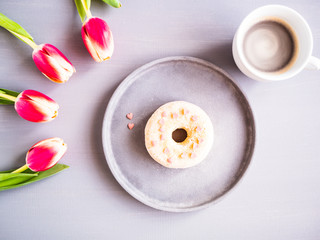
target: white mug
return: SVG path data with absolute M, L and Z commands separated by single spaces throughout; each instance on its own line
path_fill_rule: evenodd
M 237 66 L 244 74 L 253 79 L 263 81 L 277 81 L 291 78 L 296 75 L 304 69 L 309 69 L 320 70 L 320 59 L 312 56 L 313 42 L 313 37 L 309 26 L 303 17 L 293 9 L 280 5 L 268 5 L 256 9 L 249 14 L 241 23 L 234 37 L 232 49 L 234 59 Z M 268 72 L 262 71 L 256 68 L 249 63 L 244 53 L 244 42 L 247 31 L 254 25 L 266 19 L 271 19 L 273 18 L 280 19 L 293 29 L 295 34 L 295 38 L 298 46 L 295 60 L 285 71 L 279 72 Z

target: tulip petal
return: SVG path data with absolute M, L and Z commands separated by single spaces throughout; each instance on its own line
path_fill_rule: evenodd
M 27 97 L 33 100 L 34 101 L 38 101 L 44 103 L 42 104 L 52 108 L 59 108 L 59 107 L 55 101 L 53 99 L 42 93 L 34 90 L 26 90 L 22 92 L 24 97 Z
M 36 122 L 44 122 L 53 120 L 58 114 L 59 105 L 53 100 L 47 96 L 39 92 L 32 90 L 26 90 L 21 93 L 18 96 L 15 103 L 15 108 L 18 114 L 23 118 L 29 121 Z
M 49 55 L 48 55 L 41 50 L 37 51 L 36 50 L 33 54 L 33 59 L 38 69 L 48 78 L 52 81 L 57 82 L 63 82 L 63 80 L 60 80 L 60 75 L 58 71 L 61 70 L 55 66 L 54 61 L 52 61 L 52 60 Z
M 61 51 L 54 46 L 50 44 L 44 44 L 43 51 L 45 51 L 47 54 L 48 55 L 52 57 L 57 61 L 59 65 L 67 71 L 72 73 L 75 72 L 75 69 L 72 64 L 64 55 Z
M 38 69 L 48 78 L 52 81 L 59 83 L 63 83 L 67 81 L 72 75 L 76 71 L 71 63 L 57 48 L 50 44 L 43 44 L 38 46 L 40 47 L 35 49 L 32 55 L 34 61 Z
M 81 34 L 82 32 L 82 37 L 85 45 L 87 49 L 96 62 L 101 62 L 109 58 L 113 55 L 114 45 L 113 36 L 111 31 L 107 23 L 103 20 L 99 18 L 93 17 L 88 20 L 83 24 Z
M 48 138 L 50 139 L 43 140 L 37 143 L 31 147 L 26 156 L 26 163 L 29 168 L 33 171 L 37 172 L 40 171 L 44 171 L 54 166 L 62 157 L 65 153 L 67 149 L 67 145 L 65 144 L 61 138 Z
M 39 104 L 30 102 L 28 101 L 24 101 L 17 104 L 16 105 L 16 110 L 21 117 L 29 121 L 34 122 L 45 122 L 53 120 L 56 117 L 57 113 L 55 112 L 43 111 L 43 110 Z M 48 115 L 52 115 L 52 117 L 48 117 Z
M 83 34 L 82 37 L 86 47 L 88 51 L 92 57 L 96 62 L 101 62 L 104 60 L 100 58 L 97 52 L 91 42 L 87 35 L 88 34 Z
M 72 76 L 73 72 L 66 71 L 59 63 L 56 58 L 53 57 L 49 55 L 45 55 L 47 62 L 50 66 L 49 73 L 45 73 L 43 72 L 44 75 L 54 82 L 59 83 L 64 83 Z M 49 75 L 46 74 L 50 74 L 50 78 Z M 57 77 L 54 77 L 55 76 Z

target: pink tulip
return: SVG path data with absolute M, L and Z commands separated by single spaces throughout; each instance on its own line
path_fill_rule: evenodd
M 108 59 L 112 56 L 114 49 L 114 45 L 113 36 L 108 24 L 102 19 L 95 17 L 90 18 L 83 24 L 81 34 L 82 34 L 82 38 L 87 49 L 91 55 L 93 59 L 97 62 L 101 62 Z
M 19 173 L 29 169 L 35 172 L 45 171 L 49 169 L 55 165 L 63 156 L 67 150 L 67 146 L 61 138 L 54 137 L 54 138 L 45 139 L 33 145 L 29 150 L 26 155 L 26 164 L 11 173 Z
M 15 100 L 15 108 L 18 114 L 23 118 L 29 121 L 34 122 L 47 122 L 52 120 L 58 115 L 58 111 L 59 105 L 53 100 L 47 96 L 37 91 L 33 90 L 25 90 L 19 94 Z
M 35 172 L 48 170 L 48 169 L 52 167 L 62 158 L 65 153 L 67 149 L 67 145 L 65 144 L 61 138 L 54 137 L 56 138 L 51 138 L 43 140 L 37 143 L 31 147 L 26 156 L 26 164 L 28 168 Z
M 67 81 L 72 75 L 75 71 L 75 69 L 69 60 L 64 56 L 62 52 L 57 49 L 57 48 L 50 44 L 41 44 L 34 49 L 32 56 L 35 63 L 38 69 L 49 79 L 54 82 L 59 83 L 63 83 Z

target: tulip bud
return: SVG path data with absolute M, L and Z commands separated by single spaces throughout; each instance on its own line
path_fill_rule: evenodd
M 26 156 L 26 164 L 28 168 L 35 172 L 48 170 L 48 169 L 52 167 L 62 158 L 65 153 L 67 149 L 67 145 L 65 144 L 61 138 L 54 137 L 56 138 L 51 138 L 43 140 L 37 143 L 31 147 Z
M 62 52 L 57 49 L 57 48 L 50 44 L 41 44 L 34 49 L 32 56 L 35 63 L 38 69 L 49 79 L 54 82 L 59 83 L 63 83 L 67 81 L 72 75 L 75 71 L 75 69 L 69 60 L 64 56 Z
M 18 95 L 15 101 L 15 108 L 18 114 L 23 118 L 29 121 L 34 122 L 47 122 L 53 120 L 58 114 L 58 110 L 59 106 L 54 100 L 43 94 L 37 91 L 33 90 L 25 90 Z
M 96 62 L 101 62 L 108 59 L 113 55 L 114 45 L 113 36 L 108 24 L 102 19 L 95 17 L 90 18 L 83 24 L 81 34 L 82 34 L 82 38 L 86 47 L 88 51 L 92 57 Z

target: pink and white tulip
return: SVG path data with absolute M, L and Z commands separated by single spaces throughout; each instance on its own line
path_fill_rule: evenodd
M 54 82 L 59 83 L 64 83 L 69 80 L 69 79 L 75 71 L 75 69 L 71 63 L 63 54 L 63 53 L 54 46 L 50 44 L 41 44 L 36 47 L 33 52 L 32 56 L 36 66 L 47 78 Z
M 101 62 L 105 60 L 110 59 L 113 53 L 114 49 L 114 45 L 113 36 L 111 31 L 107 23 L 102 19 L 95 17 L 91 17 L 83 24 L 81 32 L 84 43 L 88 51 L 92 57 L 96 62 Z
M 58 114 L 59 105 L 55 101 L 49 97 L 37 91 L 33 90 L 25 90 L 18 95 L 15 101 L 15 108 L 17 112 L 20 116 L 26 120 L 33 122 L 47 122 L 53 120 Z
M 53 137 L 55 138 L 51 138 L 43 140 L 33 145 L 27 153 L 26 158 L 26 166 L 33 171 L 38 172 L 47 170 L 52 167 L 62 158 L 65 153 L 67 149 L 67 146 L 61 138 Z

